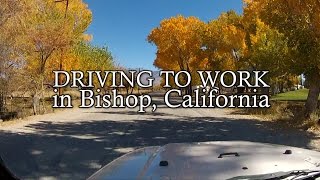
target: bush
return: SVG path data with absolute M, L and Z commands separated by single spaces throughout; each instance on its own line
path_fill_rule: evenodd
M 304 103 L 285 101 L 274 101 L 269 109 L 246 109 L 246 112 L 253 115 L 257 115 L 269 120 L 280 122 L 285 124 L 286 126 L 295 127 L 301 128 L 307 130 L 305 129 L 313 128 L 320 129 L 319 123 L 320 115 L 320 110 L 317 112 L 311 115 L 310 119 L 306 119 L 304 115 L 305 110 Z
M 310 118 L 305 121 L 303 125 L 305 127 L 309 129 L 310 128 L 318 129 L 319 131 L 320 127 L 319 125 L 320 121 L 320 110 L 319 110 L 316 112 L 311 114 Z

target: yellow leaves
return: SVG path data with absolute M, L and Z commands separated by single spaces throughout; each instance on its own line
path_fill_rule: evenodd
M 299 0 L 275 0 L 266 2 L 266 0 L 259 0 L 251 1 L 245 0 L 246 6 L 244 10 L 246 18 L 253 14 L 267 24 L 271 25 L 272 27 L 282 31 L 285 33 L 289 33 L 294 28 L 301 30 L 306 29 L 315 33 L 317 33 L 320 29 L 315 27 L 319 25 L 320 21 L 320 4 L 318 0 L 311 0 L 305 1 Z
M 65 2 L 56 2 L 52 0 L 30 0 L 28 6 L 29 6 L 28 11 L 21 21 L 26 22 L 25 35 L 23 38 L 23 45 L 26 53 L 25 58 L 30 67 L 33 67 L 39 73 L 44 73 L 45 68 L 48 63 L 56 64 L 55 59 L 62 59 L 60 54 L 69 50 L 76 42 L 86 40 L 88 41 L 92 38 L 88 35 L 84 34 L 90 23 L 91 23 L 92 15 L 86 4 L 81 0 L 70 0 L 67 9 Z M 36 63 L 33 61 L 39 61 Z
M 268 35 L 270 37 L 277 37 L 276 34 L 283 36 L 283 39 L 288 39 L 287 48 L 282 52 L 290 52 L 291 60 L 287 63 L 294 68 L 290 69 L 295 73 L 303 73 L 308 74 L 308 71 L 313 71 L 313 69 L 319 70 L 318 64 L 320 55 L 319 51 L 320 47 L 320 4 L 318 0 L 310 0 L 306 1 L 300 0 L 274 0 L 270 1 L 262 0 L 255 0 L 253 1 L 245 0 L 246 6 L 244 10 L 245 19 L 248 19 L 252 21 L 244 21 L 248 24 L 256 24 L 256 29 L 255 29 L 249 33 L 253 34 L 250 39 L 257 44 L 259 41 L 252 37 L 257 35 L 257 39 L 261 39 L 260 46 L 261 48 L 263 38 L 268 40 L 268 37 L 264 37 L 264 35 Z M 265 48 L 275 48 L 278 47 L 267 42 Z M 266 25 L 262 26 L 262 21 Z
M 198 19 L 194 17 L 185 18 L 181 16 L 177 16 L 169 19 L 164 20 L 161 22 L 159 27 L 154 29 L 150 34 L 148 37 L 148 40 L 153 43 L 162 47 L 169 47 L 162 44 L 170 45 L 173 44 L 179 45 L 181 47 L 187 46 L 186 45 L 194 39 L 192 39 L 196 29 L 194 29 L 203 23 Z
M 89 34 L 83 34 L 82 36 L 82 40 L 86 42 L 88 42 L 92 41 L 93 37 L 93 35 Z
M 270 28 L 258 18 L 257 18 L 255 22 L 253 22 L 255 27 L 255 31 L 254 32 L 250 32 L 250 36 L 251 44 L 254 45 L 258 43 L 262 39 L 266 39 L 266 37 L 265 37 L 267 33 L 271 33 L 272 30 L 275 33 L 277 33 L 277 31 Z
M 260 38 L 256 35 L 250 34 L 250 38 L 251 42 L 253 45 L 257 43 L 258 42 L 258 38 Z
M 242 53 L 246 48 L 245 39 L 245 35 L 246 35 L 241 26 L 241 17 L 231 11 L 232 12 L 223 13 L 218 19 L 210 21 L 206 26 L 202 37 L 203 44 L 207 49 L 203 52 L 205 57 L 208 57 L 208 65 L 206 68 L 210 70 L 215 70 L 232 69 L 235 67 L 236 59 L 240 57 Z M 237 53 L 238 57 L 234 57 L 234 53 Z
M 152 31 L 148 37 L 148 41 L 156 45 L 158 49 L 157 56 L 154 65 L 161 68 L 167 68 L 169 67 L 177 70 L 181 69 L 185 70 L 187 68 L 186 65 L 192 61 L 197 53 L 196 52 L 200 50 L 201 44 L 201 40 L 199 37 L 198 28 L 205 24 L 197 18 L 191 17 L 186 18 L 179 15 L 179 16 L 168 19 L 163 20 L 160 24 L 160 26 L 152 30 Z
M 220 69 L 233 69 L 235 66 L 235 60 L 234 53 L 236 53 L 240 56 L 242 51 L 245 49 L 246 45 L 244 40 L 246 35 L 241 26 L 241 17 L 233 12 L 228 12 L 221 15 L 219 18 L 208 23 L 205 23 L 194 17 L 190 17 L 186 18 L 182 16 L 179 16 L 163 20 L 157 28 L 153 29 L 148 38 L 149 41 L 157 46 L 157 57 L 154 63 L 155 66 L 162 69 L 185 70 L 189 70 L 191 71 L 199 69 L 219 70 Z

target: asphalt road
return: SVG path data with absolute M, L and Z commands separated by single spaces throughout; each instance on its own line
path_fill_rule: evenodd
M 23 179 L 85 179 L 100 168 L 120 156 L 137 148 L 147 146 L 164 145 L 168 143 L 239 140 L 280 144 L 313 149 L 318 149 L 316 144 L 318 137 L 314 134 L 296 130 L 280 129 L 277 124 L 267 121 L 262 121 L 240 113 L 235 110 L 219 109 L 172 109 L 161 107 L 154 113 L 138 114 L 135 109 L 78 109 L 39 116 L 0 126 L 0 154 L 13 172 Z

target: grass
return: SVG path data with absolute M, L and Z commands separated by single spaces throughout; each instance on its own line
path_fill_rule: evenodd
M 301 129 L 306 130 L 311 128 L 315 130 L 320 130 L 319 122 L 320 118 L 320 109 L 316 112 L 312 114 L 310 118 L 307 119 L 304 114 L 305 110 L 305 106 L 304 105 L 308 95 L 309 91 L 308 89 L 304 89 L 300 90 L 292 91 L 289 92 L 278 94 L 272 97 L 271 100 L 273 100 L 271 108 L 266 109 L 262 108 L 251 108 L 245 109 L 245 112 L 252 115 L 258 115 L 264 119 L 273 121 L 278 122 L 280 126 L 287 127 L 292 127 Z M 320 95 L 319 98 L 320 101 Z
M 308 94 L 309 90 L 307 89 L 303 89 L 301 90 L 291 91 L 289 92 L 278 94 L 272 97 L 271 100 L 282 101 L 306 101 L 307 99 Z M 320 101 L 320 97 L 319 95 L 319 99 Z

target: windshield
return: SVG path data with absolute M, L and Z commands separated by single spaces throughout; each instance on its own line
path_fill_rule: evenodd
M 0 0 L 0 149 L 1 165 L 0 178 L 10 176 L 23 179 L 99 179 L 197 179 L 264 178 L 284 172 L 284 178 L 316 177 L 320 166 L 320 108 L 320 4 L 318 0 L 299 1 L 277 0 L 233 0 L 229 2 L 204 0 L 163 0 L 159 1 L 141 0 L 98 1 L 82 0 Z

